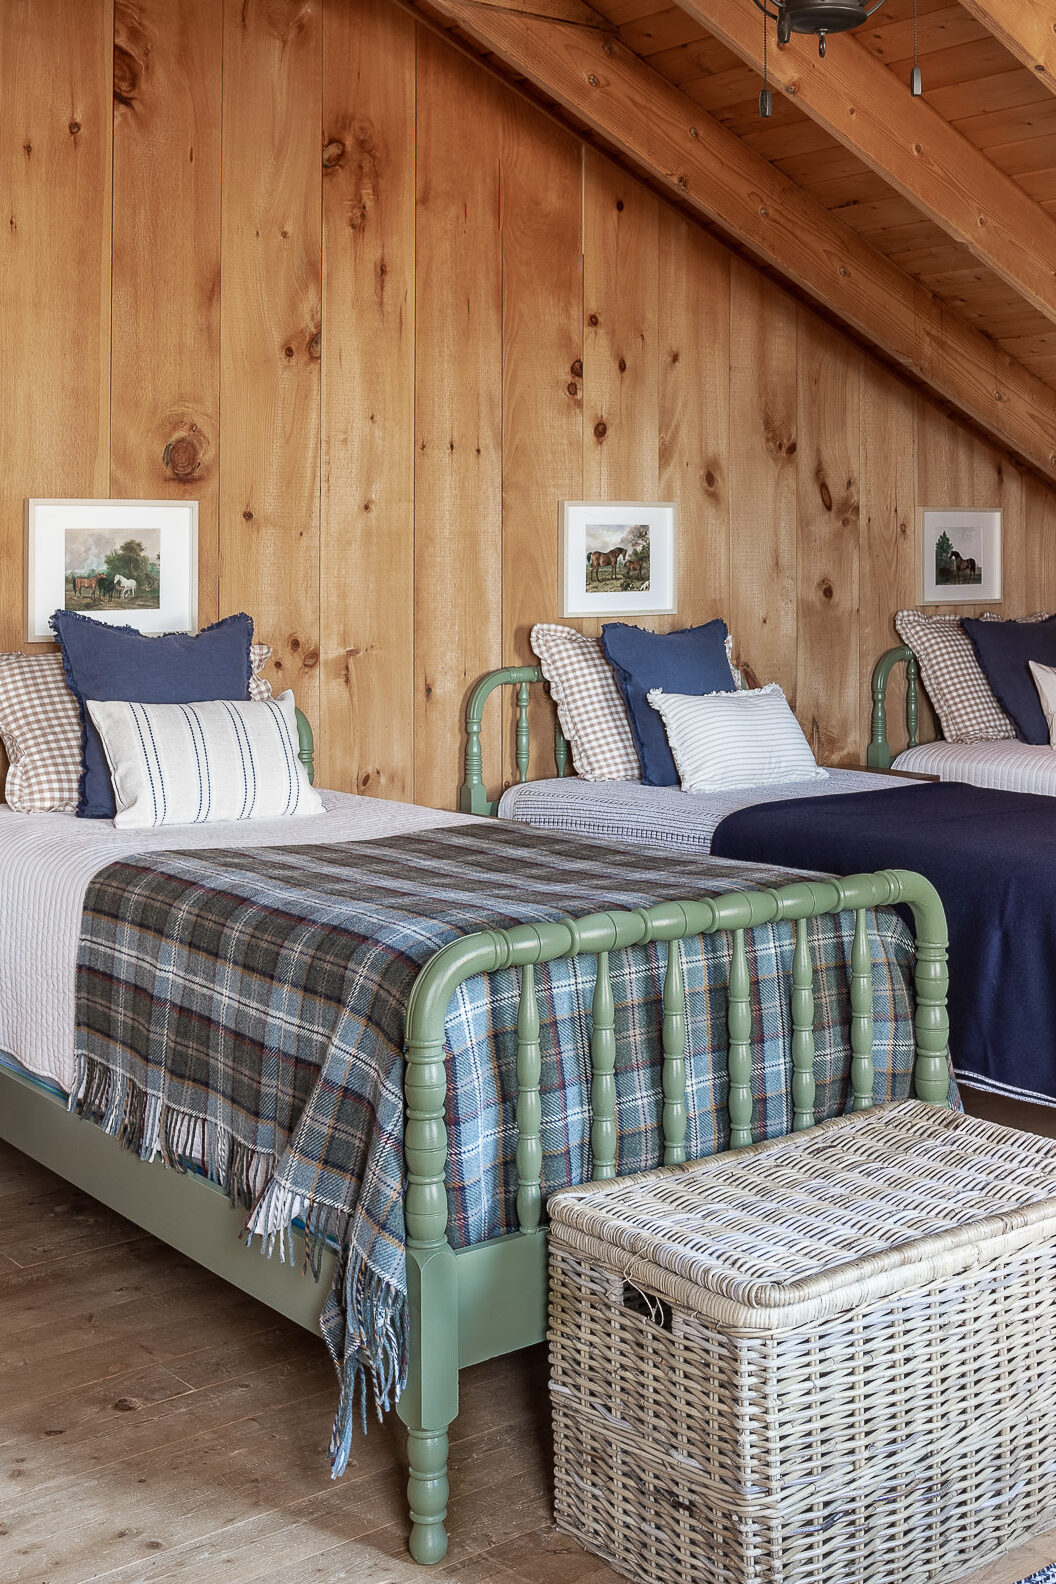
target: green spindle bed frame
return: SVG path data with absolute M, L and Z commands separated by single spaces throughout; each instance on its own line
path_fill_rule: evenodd
M 462 782 L 459 788 L 459 807 L 463 812 L 485 816 L 496 815 L 499 800 L 489 798 L 482 777 L 482 756 L 480 742 L 484 706 L 494 690 L 509 686 L 516 687 L 516 746 L 515 759 L 519 782 L 528 780 L 531 748 L 529 718 L 530 687 L 543 682 L 543 673 L 538 666 L 504 667 L 486 674 L 475 686 L 467 704 L 465 720 L 466 732 Z M 876 663 L 871 678 L 872 713 L 870 742 L 867 751 L 867 766 L 876 769 L 889 769 L 893 759 L 887 735 L 887 690 L 891 675 L 900 664 L 906 667 L 905 716 L 908 748 L 918 746 L 920 701 L 918 661 L 909 647 L 897 646 L 885 652 Z M 566 775 L 570 762 L 569 747 L 554 713 L 554 749 L 558 776 Z
M 886 696 L 891 673 L 903 663 L 906 669 L 905 715 L 907 734 L 907 748 L 918 746 L 919 710 L 919 675 L 917 658 L 907 646 L 896 646 L 885 652 L 877 662 L 872 673 L 871 686 L 872 706 L 871 737 L 867 752 L 867 765 L 876 769 L 889 769 L 893 760 L 887 736 Z
M 686 1155 L 686 1004 L 678 941 L 723 932 L 733 936 L 728 1003 L 729 1114 L 734 1148 L 752 1142 L 751 1034 L 746 931 L 785 920 L 796 929 L 790 988 L 794 1130 L 814 1125 L 813 966 L 805 926 L 809 918 L 851 910 L 857 914 L 851 960 L 849 1045 L 854 1110 L 872 1104 L 874 1031 L 866 911 L 900 903 L 910 908 L 916 929 L 914 1092 L 929 1104 L 946 1105 L 948 1096 L 947 931 L 942 905 L 931 883 L 911 872 L 892 870 L 589 916 L 467 935 L 437 952 L 417 976 L 408 1004 L 404 1082 L 407 1262 L 410 1321 L 409 1380 L 397 1410 L 408 1432 L 410 1550 L 419 1563 L 438 1563 L 446 1553 L 448 1429 L 457 1414 L 459 1369 L 543 1340 L 546 1322 L 546 1244 L 541 1187 L 540 1024 L 534 969 L 559 959 L 593 955 L 598 962 L 589 1038 L 592 1166 L 598 1179 L 616 1176 L 618 1160 L 611 954 L 656 941 L 668 945 L 662 999 L 663 1159 L 672 1165 Z M 61 1101 L 25 1079 L 3 1074 L 0 1135 L 141 1226 L 316 1333 L 321 1302 L 333 1273 L 333 1258 L 325 1262 L 319 1286 L 303 1274 L 242 1245 L 236 1236 L 245 1217 L 205 1180 L 141 1162 L 98 1129 L 68 1114 Z M 460 984 L 473 977 L 513 968 L 521 972 L 516 1055 L 517 1232 L 457 1250 L 448 1240 L 445 1030 L 449 1003 Z M 520 772 L 527 775 L 527 732 L 518 736 Z M 303 722 L 301 757 L 311 765 L 311 733 Z M 519 688 L 537 676 L 504 676 Z M 521 719 L 526 728 L 527 686 Z

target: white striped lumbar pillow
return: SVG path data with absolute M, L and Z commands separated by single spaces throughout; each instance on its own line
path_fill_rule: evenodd
M 313 790 L 298 756 L 298 735 L 293 692 L 287 691 L 267 701 L 213 701 L 189 704 L 152 704 L 88 701 L 87 707 L 103 742 L 113 782 L 117 809 L 114 824 L 119 827 L 142 828 L 178 824 L 308 816 L 325 812 L 321 797 Z
M 648 693 L 648 702 L 661 714 L 683 791 L 693 793 L 826 778 L 828 773 L 818 766 L 805 737 L 779 685 L 770 684 L 759 689 L 697 696 L 670 694 L 656 688 Z

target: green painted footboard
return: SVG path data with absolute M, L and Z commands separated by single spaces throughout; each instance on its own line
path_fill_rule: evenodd
M 794 1131 L 814 1125 L 814 973 L 804 920 L 851 909 L 856 914 L 850 977 L 850 1079 L 855 1111 L 871 1106 L 873 1087 L 872 975 L 865 914 L 876 906 L 904 903 L 911 909 L 916 930 L 915 1094 L 940 1106 L 948 1099 L 947 924 L 938 894 L 921 875 L 894 870 L 637 909 L 469 935 L 439 951 L 419 974 L 409 1002 L 405 1075 L 406 1230 L 411 1342 L 409 1380 L 398 1410 L 409 1431 L 410 1552 L 421 1563 L 438 1563 L 446 1553 L 448 1429 L 458 1411 L 458 1367 L 539 1341 L 545 1335 L 546 1259 L 541 1188 L 540 1023 L 535 984 L 535 965 L 586 954 L 598 958 L 589 1041 L 591 1072 L 591 1153 L 595 1178 L 611 1178 L 617 1171 L 614 1005 L 609 954 L 651 942 L 669 943 L 662 1001 L 663 1161 L 672 1165 L 686 1159 L 686 1004 L 679 957 L 670 942 L 721 932 L 734 936 L 728 995 L 728 1103 L 732 1148 L 750 1144 L 754 1135 L 751 1078 L 752 1024 L 746 931 L 777 921 L 794 921 L 796 930 L 789 994 Z M 519 1232 L 456 1252 L 448 1242 L 446 1091 L 444 1043 L 448 1005 L 458 986 L 474 976 L 511 968 L 520 969 L 516 1110 Z

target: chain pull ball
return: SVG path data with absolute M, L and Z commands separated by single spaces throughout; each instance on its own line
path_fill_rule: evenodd
M 825 58 L 827 45 L 827 36 L 825 30 L 821 30 L 818 35 L 819 45 L 819 58 Z

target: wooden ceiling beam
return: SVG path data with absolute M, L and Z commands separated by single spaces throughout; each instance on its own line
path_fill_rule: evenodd
M 1056 221 L 923 98 L 919 98 L 849 32 L 829 39 L 825 60 L 818 58 L 816 39 L 794 35 L 790 45 L 769 50 L 769 72 L 774 88 L 788 95 L 802 111 L 956 240 L 1035 308 L 1056 324 Z M 682 10 L 762 74 L 762 17 L 749 0 L 676 0 Z M 1011 0 L 968 0 L 969 9 L 1012 10 Z M 1014 0 L 1017 12 L 1024 8 L 1024 0 Z
M 494 0 L 427 0 L 421 14 L 445 18 L 479 48 L 495 55 L 651 179 L 726 232 L 904 370 L 1049 479 L 1056 479 L 1056 393 L 960 318 L 811 197 L 604 30 L 531 15 Z
M 1050 0 L 962 0 L 965 9 L 993 34 L 1004 47 L 1042 81 L 1049 90 L 1056 95 L 1056 17 Z

